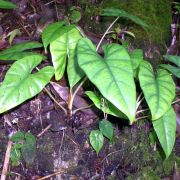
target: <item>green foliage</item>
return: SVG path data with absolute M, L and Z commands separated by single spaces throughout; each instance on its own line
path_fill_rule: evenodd
M 96 85 L 96 86 L 100 91 L 103 96 L 121 111 L 128 117 L 131 123 L 135 120 L 136 102 L 136 92 L 135 85 L 133 77 L 133 71 L 131 65 L 131 61 L 128 53 L 125 48 L 117 44 L 113 44 L 102 46 L 105 54 L 104 59 L 97 53 L 95 47 L 89 39 L 83 38 L 78 42 L 77 53 L 78 61 L 79 65 L 83 70 L 92 83 Z
M 164 58 L 171 62 L 175 64 L 177 66 L 173 66 L 168 64 L 161 64 L 160 67 L 161 67 L 168 70 L 170 72 L 175 76 L 178 78 L 180 78 L 180 56 L 168 55 L 164 55 Z
M 175 94 L 175 85 L 171 76 L 166 70 L 158 69 L 157 73 L 155 75 L 152 68 L 152 67 L 150 63 L 144 61 L 144 62 L 141 63 L 139 74 L 139 79 L 141 88 L 145 96 L 146 101 L 150 109 L 152 117 L 152 120 L 154 120 L 158 119 L 164 115 L 167 112 L 171 105 L 173 98 L 174 100 Z
M 148 25 L 141 19 L 137 16 L 135 16 L 123 10 L 112 8 L 107 8 L 103 10 L 101 14 L 103 16 L 110 16 L 121 17 L 126 18 L 130 20 L 144 28 L 148 28 Z
M 112 142 L 113 140 L 113 128 L 112 124 L 108 121 L 104 119 L 100 121 L 99 124 L 99 128 L 103 135 L 107 138 Z
M 40 64 L 42 60 L 42 56 L 40 55 L 32 55 L 23 58 L 15 62 L 7 72 L 4 80 L 0 86 L 0 113 L 2 113 L 13 108 L 14 107 L 33 97 L 42 91 L 42 90 L 45 86 L 50 80 L 54 73 L 53 67 L 49 66 L 42 68 L 39 72 L 31 74 L 32 70 L 39 64 Z
M 102 132 L 98 130 L 92 130 L 89 137 L 90 138 L 90 142 L 92 146 L 96 152 L 98 154 L 102 147 L 104 142 L 104 138 Z
M 27 164 L 32 164 L 34 160 L 35 156 L 36 142 L 36 138 L 30 133 L 24 133 L 20 131 L 16 133 L 10 138 L 12 142 L 14 142 L 12 146 L 11 151 L 10 158 L 13 166 L 18 166 L 20 162 L 22 154 L 23 158 Z
M 37 42 L 25 42 L 23 43 L 17 44 L 1 52 L 0 53 L 0 60 L 17 60 L 21 59 L 26 56 L 36 54 L 32 52 L 27 52 L 24 50 L 28 50 L 42 47 L 42 44 Z
M 158 119 L 154 121 L 153 122 L 153 126 L 155 130 L 162 147 L 166 155 L 166 157 L 168 157 L 172 151 L 175 141 L 176 123 L 176 115 L 172 107 L 165 113 L 165 114 Z
M 0 0 L 0 9 L 15 9 L 16 7 L 16 5 L 15 4 L 8 1 Z
M 81 69 L 77 66 L 75 54 L 76 45 L 77 43 L 82 37 L 79 31 L 75 27 L 70 25 L 70 26 L 65 27 L 65 31 L 66 29 L 70 29 L 72 30 L 68 31 L 61 36 L 60 36 L 50 44 L 50 53 L 51 51 L 53 65 L 55 69 L 55 76 L 56 80 L 57 80 L 61 79 L 65 71 L 66 65 L 66 63 L 68 64 L 67 67 L 68 78 L 71 89 L 82 77 L 84 75 Z M 67 59 L 68 62 L 66 62 L 66 59 Z

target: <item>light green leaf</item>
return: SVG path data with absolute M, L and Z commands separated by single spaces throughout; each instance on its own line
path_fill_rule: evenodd
M 34 55 L 32 56 L 24 57 L 24 58 L 20 60 L 15 62 L 7 72 L 4 80 L 0 86 L 0 113 L 2 113 L 13 108 L 14 107 L 33 97 L 42 91 L 42 90 L 45 86 L 50 80 L 54 73 L 54 71 L 53 67 L 48 66 L 42 69 L 38 72 L 33 74 L 31 74 L 32 70 L 42 61 L 42 56 L 40 55 Z
M 76 61 L 75 52 L 77 42 L 82 38 L 82 37 L 79 31 L 75 28 L 74 28 L 69 31 L 68 31 L 61 36 L 50 44 L 50 50 L 51 52 L 53 65 L 55 69 L 55 76 L 56 80 L 57 80 L 61 79 L 64 73 L 66 65 L 66 59 L 68 59 L 68 65 L 67 70 L 69 83 L 71 88 L 82 78 L 83 74 L 82 70 L 79 67 Z M 67 26 L 66 28 L 71 28 L 71 26 Z
M 0 60 L 17 60 L 21 59 L 26 56 L 36 54 L 32 52 L 23 52 L 23 51 L 42 47 L 42 44 L 37 42 L 25 42 L 23 43 L 17 44 L 5 50 L 0 52 Z
M 116 108 L 113 104 L 106 100 L 106 107 L 104 107 L 102 106 L 101 97 L 96 93 L 92 91 L 86 91 L 85 93 L 93 102 L 96 107 L 106 113 L 111 115 L 125 119 L 128 119 L 123 113 Z
M 123 10 L 118 9 L 114 8 L 106 8 L 106 10 L 105 8 L 101 14 L 103 16 L 110 16 L 121 17 L 129 19 L 135 23 L 139 25 L 144 28 L 148 28 L 149 26 L 141 19 L 137 16 L 131 14 Z
M 0 0 L 0 9 L 15 9 L 16 7 L 16 5 L 15 4 L 8 1 Z
M 104 142 L 104 138 L 102 132 L 98 130 L 92 130 L 89 137 L 90 139 L 90 144 L 91 144 L 93 148 L 96 152 L 98 154 L 102 147 Z
M 175 85 L 171 76 L 166 70 L 158 69 L 158 71 L 156 75 L 154 74 L 153 69 L 150 63 L 145 61 L 143 62 L 142 62 L 140 66 L 139 77 L 140 85 L 145 97 L 147 103 L 150 109 L 152 117 L 152 121 L 153 120 L 159 119 L 162 115 L 163 116 L 166 111 L 170 108 L 172 101 L 175 96 Z
M 136 90 L 134 81 L 133 76 L 133 71 L 130 58 L 125 48 L 117 44 L 112 44 L 104 46 L 103 45 L 103 49 L 105 54 L 103 59 L 97 52 L 95 47 L 90 40 L 84 38 L 79 41 L 77 49 L 78 62 L 80 66 L 86 74 L 91 82 L 94 83 L 104 97 L 109 101 L 128 117 L 131 123 L 135 120 L 136 102 Z
M 8 37 L 9 35 L 9 43 L 11 46 L 12 42 L 17 35 L 21 35 L 21 33 L 19 29 L 14 29 L 14 30 L 10 32 L 7 36 Z
M 153 122 L 153 126 L 158 137 L 160 143 L 165 153 L 167 159 L 171 153 L 175 142 L 176 128 L 176 115 L 172 107 L 170 107 L 170 109 L 160 118 L 154 121 Z
M 170 72 L 175 76 L 179 78 L 180 78 L 180 67 L 176 67 L 168 64 L 161 64 L 160 67 L 161 67 L 168 70 Z
M 180 56 L 170 55 L 164 55 L 163 57 L 169 61 L 175 64 L 180 68 Z
M 47 49 L 47 46 L 52 42 L 62 35 L 66 32 L 64 28 L 64 26 L 65 22 L 63 21 L 59 21 L 61 22 L 56 22 L 52 24 L 50 24 L 43 30 L 42 35 L 42 41 L 45 49 Z
M 99 123 L 99 128 L 103 135 L 107 138 L 112 142 L 113 138 L 113 128 L 112 124 L 108 121 L 104 119 L 105 120 L 101 120 Z

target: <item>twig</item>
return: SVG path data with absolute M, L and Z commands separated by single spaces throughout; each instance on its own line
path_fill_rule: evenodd
M 38 138 L 42 136 L 47 130 L 51 128 L 52 124 L 49 124 L 46 128 L 41 131 L 37 136 Z
M 48 179 L 59 174 L 62 174 L 67 173 L 67 169 L 62 169 L 58 171 L 49 175 L 43 177 L 36 180 L 43 180 Z
M 119 18 L 118 16 L 110 25 L 105 32 L 102 37 L 97 46 L 96 50 L 97 52 L 104 38 L 111 28 L 116 22 Z
M 3 168 L 1 176 L 1 180 L 5 180 L 6 178 L 6 177 L 8 170 L 9 162 L 10 158 L 10 154 L 12 145 L 12 141 L 8 141 L 6 152 L 5 157 Z
M 136 115 L 143 112 L 150 110 L 147 108 L 148 109 L 143 109 L 136 112 Z
M 180 102 L 180 99 L 175 100 L 173 103 L 172 101 L 172 105 L 177 103 Z
M 85 107 L 81 107 L 76 109 L 72 112 L 72 114 L 76 114 L 78 111 L 87 109 L 95 105 L 93 104 L 90 105 Z
M 148 116 L 143 116 L 138 118 L 137 117 L 136 121 L 150 117 Z

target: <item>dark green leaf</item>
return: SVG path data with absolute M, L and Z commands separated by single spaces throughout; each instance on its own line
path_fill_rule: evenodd
M 107 138 L 112 142 L 113 138 L 113 127 L 111 123 L 107 120 L 101 120 L 99 123 L 99 128 L 103 135 Z
M 11 141 L 15 142 L 19 142 L 24 140 L 24 133 L 20 131 L 18 132 L 16 132 L 11 138 L 10 137 Z
M 96 107 L 106 113 L 111 115 L 119 117 L 124 119 L 128 119 L 123 113 L 116 108 L 113 104 L 106 100 L 105 101 L 106 107 L 103 107 L 102 104 L 101 100 L 101 96 L 100 96 L 96 93 L 92 91 L 86 91 L 85 93 L 93 102 Z
M 180 56 L 170 55 L 164 55 L 163 57 L 169 61 L 175 64 L 180 68 Z
M 11 161 L 13 166 L 17 166 L 20 164 L 19 160 L 20 162 L 21 154 L 20 150 L 14 147 L 11 148 L 10 159 Z
M 42 44 L 37 42 L 25 42 L 23 43 L 17 44 L 1 52 L 0 53 L 0 60 L 17 60 L 21 59 L 26 56 L 36 54 L 32 52 L 23 52 L 23 51 L 42 47 Z
M 121 17 L 126 18 L 143 27 L 143 28 L 147 28 L 149 27 L 143 20 L 138 17 L 127 12 L 123 10 L 112 8 L 106 8 L 106 10 L 105 8 L 101 14 L 103 16 L 110 16 Z
M 104 142 L 104 138 L 102 132 L 98 130 L 92 130 L 90 134 L 90 143 L 96 152 L 98 154 L 102 147 Z
M 161 64 L 160 67 L 161 67 L 168 70 L 170 72 L 175 76 L 178 78 L 180 78 L 180 67 L 176 67 L 168 64 Z

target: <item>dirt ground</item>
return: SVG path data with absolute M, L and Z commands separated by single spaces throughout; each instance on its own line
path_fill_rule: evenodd
M 106 179 L 108 180 L 123 179 L 173 179 L 174 167 L 175 161 L 180 164 L 180 140 L 177 138 L 175 150 L 169 158 L 165 161 L 160 157 L 161 152 L 154 147 L 150 145 L 149 134 L 151 127 L 148 121 L 139 122 L 130 127 L 127 122 L 109 116 L 109 120 L 113 123 L 114 131 L 114 143 L 111 144 L 106 138 L 103 148 L 97 157 L 89 142 L 89 134 L 92 129 L 97 129 L 98 125 L 98 121 L 102 119 L 103 115 L 94 107 L 89 109 L 77 112 L 72 118 L 73 124 L 68 124 L 66 117 L 63 111 L 57 107 L 45 91 L 42 91 L 39 95 L 8 112 L 0 116 L 0 169 L 2 169 L 7 145 L 9 137 L 16 131 L 31 132 L 36 138 L 36 148 L 34 158 L 32 164 L 27 164 L 22 157 L 19 166 L 13 166 L 10 162 L 9 169 L 8 179 L 12 180 L 17 179 L 38 180 L 36 179 L 75 180 L 83 179 L 96 180 Z M 21 30 L 22 34 L 14 39 L 13 44 L 21 42 L 32 40 L 40 41 L 40 33 L 46 24 L 65 18 L 64 12 L 57 14 L 57 8 L 66 7 L 67 2 L 62 0 L 57 1 L 23 0 L 12 0 L 17 3 L 19 7 L 17 10 L 4 10 L 0 11 L 0 36 L 3 37 L 13 30 L 17 28 Z M 89 102 L 83 94 L 82 88 L 75 101 L 74 110 L 83 104 L 88 104 Z M 11 63 L 10 61 L 6 64 L 0 61 L 0 82 L 2 82 L 5 74 Z M 57 94 L 52 85 L 46 86 L 61 104 L 66 107 L 66 102 Z M 8 47 L 8 40 L 2 38 L 0 41 L 0 51 Z M 66 77 L 64 77 L 58 84 L 66 88 Z M 99 39 L 99 35 L 93 35 L 95 41 Z M 68 1 L 68 3 L 73 3 L 73 1 Z M 50 64 L 48 60 L 44 62 Z

